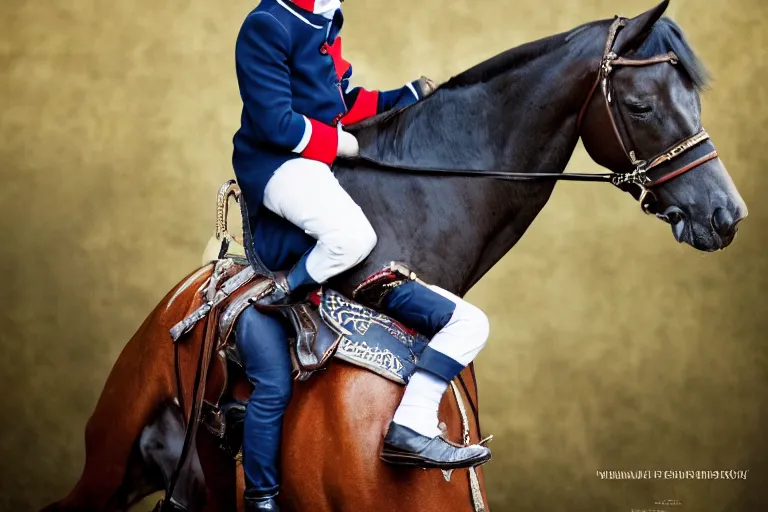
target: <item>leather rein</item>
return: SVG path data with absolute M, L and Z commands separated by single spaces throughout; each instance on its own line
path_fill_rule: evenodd
M 614 68 L 620 66 L 628 66 L 637 67 L 668 63 L 675 65 L 679 63 L 679 58 L 673 51 L 644 59 L 631 59 L 620 57 L 612 51 L 618 31 L 626 25 L 627 19 L 617 16 L 611 24 L 596 79 L 579 113 L 577 121 L 577 130 L 580 137 L 582 121 L 598 87 L 601 86 L 604 102 L 615 137 L 624 153 L 634 168 L 633 172 L 596 174 L 590 173 L 525 173 L 497 170 L 443 169 L 387 164 L 368 157 L 360 157 L 382 167 L 409 172 L 470 177 L 477 176 L 516 181 L 545 180 L 594 182 L 607 182 L 626 192 L 631 185 L 640 189 L 638 200 L 644 213 L 651 214 L 647 200 L 653 195 L 652 188 L 672 180 L 718 157 L 706 131 L 702 129 L 695 134 L 675 144 L 667 150 L 648 160 L 637 159 L 635 150 L 628 150 L 613 111 L 613 97 L 611 93 L 610 75 Z M 677 168 L 658 172 L 662 165 L 705 143 L 713 150 Z M 649 171 L 654 171 L 655 178 L 648 175 Z

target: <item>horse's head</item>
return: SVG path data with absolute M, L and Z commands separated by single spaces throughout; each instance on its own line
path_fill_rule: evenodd
M 624 21 L 604 58 L 600 76 L 592 95 L 582 112 L 580 129 L 584 145 L 595 162 L 629 179 L 621 186 L 640 199 L 644 209 L 670 224 L 675 238 L 705 252 L 726 248 L 734 238 L 739 224 L 747 215 L 747 208 L 701 124 L 701 104 L 699 94 L 706 84 L 706 71 L 690 49 L 677 25 L 661 16 L 668 5 L 666 1 L 655 8 L 635 18 Z

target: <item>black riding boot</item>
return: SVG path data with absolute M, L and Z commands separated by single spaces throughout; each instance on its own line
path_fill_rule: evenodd
M 306 261 L 311 250 L 304 254 L 289 272 L 274 272 L 275 287 L 271 293 L 257 301 L 258 305 L 265 309 L 276 308 L 297 302 L 302 299 L 304 295 L 313 289 L 320 286 L 309 274 L 306 267 Z
M 487 447 L 479 445 L 460 446 L 439 436 L 431 438 L 420 434 L 407 427 L 391 422 L 385 438 L 381 455 L 381 459 L 392 464 L 425 468 L 454 469 L 478 466 L 489 461 L 491 457 L 491 452 Z

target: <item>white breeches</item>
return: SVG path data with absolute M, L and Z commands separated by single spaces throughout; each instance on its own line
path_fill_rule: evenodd
M 341 186 L 327 164 L 309 159 L 297 158 L 288 161 L 276 170 L 265 188 L 263 204 L 267 208 L 303 230 L 318 241 L 306 260 L 307 273 L 317 282 L 322 283 L 359 263 L 368 256 L 377 243 L 377 236 L 370 223 L 361 209 Z

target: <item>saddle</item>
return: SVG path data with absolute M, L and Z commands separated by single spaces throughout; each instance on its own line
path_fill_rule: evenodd
M 289 347 L 295 380 L 307 380 L 315 373 L 324 369 L 332 358 L 363 368 L 401 385 L 406 385 L 415 369 L 422 352 L 429 342 L 427 338 L 382 313 L 332 289 L 311 292 L 304 301 L 284 306 L 278 312 L 290 322 Z M 188 332 L 200 321 L 207 318 L 210 327 L 206 331 L 215 339 L 207 340 L 212 356 L 226 374 L 219 378 L 211 378 L 202 402 L 201 423 L 221 441 L 221 447 L 236 457 L 242 441 L 242 423 L 247 402 L 243 394 L 227 388 L 227 383 L 237 382 L 231 372 L 245 373 L 232 333 L 238 318 L 249 307 L 258 307 L 256 301 L 270 293 L 275 285 L 272 278 L 257 274 L 247 262 L 235 257 L 228 256 L 215 261 L 211 278 L 199 293 L 203 303 L 170 330 L 174 343 L 182 343 L 184 334 Z M 388 291 L 417 276 L 402 265 L 392 263 L 366 280 L 353 293 L 354 297 L 374 298 L 379 304 Z
M 291 324 L 293 331 L 289 340 L 295 380 L 306 380 L 314 373 L 324 368 L 332 357 L 363 367 L 399 384 L 407 383 L 428 340 L 423 336 L 386 315 L 330 289 L 309 293 L 306 300 L 283 307 L 279 311 Z M 170 330 L 171 338 L 176 342 L 216 308 L 220 314 L 212 320 L 217 326 L 216 350 L 229 361 L 243 367 L 231 335 L 238 318 L 247 307 L 258 307 L 257 301 L 270 293 L 275 285 L 271 278 L 256 274 L 252 267 L 238 257 L 226 257 L 215 262 L 212 275 L 204 289 L 200 292 L 205 301 Z M 353 293 L 353 297 L 374 298 L 379 305 L 388 291 L 416 276 L 402 265 L 393 263 L 363 282 Z

